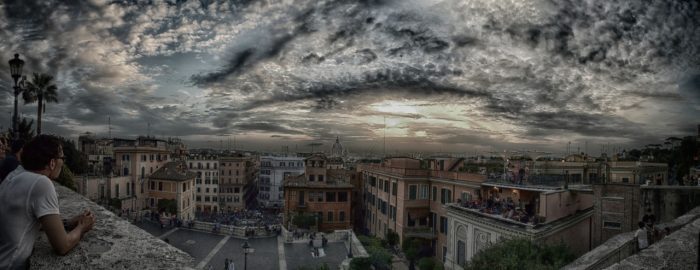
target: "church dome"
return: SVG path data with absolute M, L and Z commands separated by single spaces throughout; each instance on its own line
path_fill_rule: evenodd
M 330 157 L 343 157 L 346 155 L 347 151 L 342 145 L 339 141 L 339 137 L 337 137 L 335 142 L 332 147 L 330 155 Z

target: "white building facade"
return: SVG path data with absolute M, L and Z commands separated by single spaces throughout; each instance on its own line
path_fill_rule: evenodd
M 219 204 L 219 164 L 218 157 L 212 156 L 200 156 L 190 155 L 187 161 L 187 166 L 189 171 L 193 172 L 197 175 L 195 179 L 195 198 L 196 212 L 209 213 L 220 211 Z
M 288 157 L 262 156 L 260 162 L 260 172 L 258 182 L 258 204 L 263 207 L 279 208 L 284 206 L 283 182 L 286 176 L 296 176 L 304 173 L 304 158 L 300 157 Z

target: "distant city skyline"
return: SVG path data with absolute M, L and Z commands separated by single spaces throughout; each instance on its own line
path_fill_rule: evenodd
M 17 52 L 26 62 L 24 73 L 41 72 L 55 76 L 60 102 L 47 104 L 42 123 L 44 132 L 74 138 L 87 131 L 106 137 L 110 118 L 113 137 L 133 138 L 139 135 L 180 138 L 192 148 L 226 146 L 235 135 L 239 148 L 273 151 L 285 147 L 309 150 L 311 143 L 324 143 L 318 147 L 329 150 L 337 135 L 351 152 L 383 153 L 386 136 L 386 152 L 426 152 L 479 153 L 508 150 L 536 150 L 564 154 L 570 141 L 572 149 L 598 154 L 603 144 L 627 149 L 662 142 L 665 137 L 696 135 L 700 112 L 700 20 L 698 3 L 677 1 L 543 1 L 376 0 L 364 1 L 313 0 L 260 2 L 252 1 L 167 1 L 152 3 L 95 0 L 84 3 L 10 0 L 0 4 L 0 71 L 0 126 L 10 127 L 13 95 L 7 61 Z M 36 118 L 36 104 L 19 104 L 24 118 Z

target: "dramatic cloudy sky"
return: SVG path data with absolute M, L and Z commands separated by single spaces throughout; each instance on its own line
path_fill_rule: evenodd
M 0 5 L 0 52 L 4 52 L 1 70 L 8 71 L 7 62 L 16 51 L 27 61 L 26 72 L 44 72 L 55 76 L 60 95 L 58 104 L 48 104 L 44 125 L 47 132 L 73 137 L 87 131 L 106 136 L 109 116 L 115 137 L 146 134 L 151 123 L 151 135 L 180 137 L 193 146 L 228 144 L 234 135 L 239 145 L 278 150 L 282 145 L 307 150 L 310 143 L 319 142 L 328 148 L 337 135 L 353 150 L 381 152 L 385 133 L 388 151 L 487 151 L 509 149 L 537 149 L 563 152 L 568 142 L 596 152 L 601 144 L 628 146 L 662 142 L 665 137 L 691 135 L 700 121 L 700 5 L 698 1 L 612 0 L 384 0 L 170 1 L 51 1 L 5 0 Z M 1 72 L 0 124 L 9 127 L 12 107 L 9 72 Z M 25 117 L 35 118 L 36 104 L 21 106 Z

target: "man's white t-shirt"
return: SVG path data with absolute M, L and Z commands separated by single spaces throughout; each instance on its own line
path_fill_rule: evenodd
M 48 177 L 25 170 L 21 167 L 17 167 L 0 185 L 0 222 L 0 257 L 0 269 L 26 269 L 26 263 L 32 252 L 35 241 L 39 234 L 40 225 L 39 218 L 52 214 L 59 214 L 59 205 L 54 185 Z

